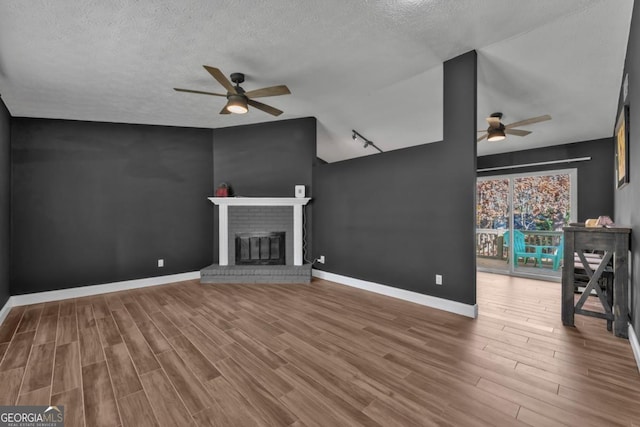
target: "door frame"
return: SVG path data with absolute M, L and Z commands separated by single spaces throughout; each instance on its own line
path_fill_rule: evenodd
M 569 168 L 567 169 L 554 169 L 539 171 L 518 173 L 494 175 L 484 175 L 476 178 L 476 194 L 477 192 L 477 183 L 483 181 L 508 179 L 509 187 L 507 198 L 509 213 L 509 226 L 508 230 L 513 230 L 514 226 L 514 211 L 513 207 L 514 185 L 514 180 L 518 178 L 537 176 L 566 174 L 570 176 L 570 204 L 571 208 L 569 222 L 577 222 L 578 214 L 578 168 Z M 560 282 L 562 277 L 549 276 L 541 274 L 535 274 L 519 271 L 514 268 L 513 263 L 507 262 L 508 269 L 504 270 L 498 270 L 490 268 L 475 267 L 479 271 L 500 274 L 508 274 L 509 276 L 547 280 Z M 513 249 L 513 237 L 514 233 L 510 233 L 509 243 L 509 247 Z

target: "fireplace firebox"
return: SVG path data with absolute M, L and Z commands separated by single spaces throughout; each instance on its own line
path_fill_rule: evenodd
M 285 253 L 285 232 L 253 232 L 251 233 L 237 233 L 235 236 L 235 265 L 286 265 Z

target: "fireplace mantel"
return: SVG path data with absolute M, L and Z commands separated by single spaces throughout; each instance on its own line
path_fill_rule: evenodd
M 312 199 L 308 198 L 268 197 L 210 197 L 209 200 L 219 207 L 219 266 L 227 266 L 229 262 L 228 257 L 228 226 L 229 222 L 228 217 L 228 206 L 293 206 L 293 264 L 300 267 L 303 263 L 303 241 L 302 237 L 303 231 L 302 206 L 307 204 Z
M 296 206 L 300 206 L 305 205 L 312 199 L 308 198 L 298 198 L 276 197 L 210 197 L 209 200 L 213 203 L 220 206 Z

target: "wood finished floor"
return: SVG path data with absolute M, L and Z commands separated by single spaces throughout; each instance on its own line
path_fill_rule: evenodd
M 474 320 L 319 280 L 310 285 L 202 285 L 194 281 L 64 301 L 13 308 L 0 328 L 0 405 L 25 404 L 65 404 L 66 426 L 215 426 L 326 426 L 513 425 L 640 426 L 640 378 L 628 341 L 611 336 L 602 320 L 576 315 L 576 328 L 563 328 L 560 319 L 560 284 L 478 273 L 479 318 Z

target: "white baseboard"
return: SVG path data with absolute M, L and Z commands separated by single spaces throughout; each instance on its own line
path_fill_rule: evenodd
M 66 289 L 33 293 L 21 295 L 15 295 L 11 297 L 7 304 L 11 307 L 75 298 L 76 298 L 133 289 L 147 287 L 200 278 L 200 271 L 170 275 L 116 282 L 105 284 L 84 286 Z
M 405 290 L 396 288 L 389 286 L 363 280 L 314 269 L 311 272 L 313 276 L 349 286 L 380 294 L 438 309 L 473 318 L 477 318 L 478 314 L 478 308 L 477 304 L 471 305 Z
M 12 307 L 12 301 L 10 296 L 9 298 L 5 304 L 0 311 L 0 325 L 1 325 L 7 316 Z
M 628 331 L 629 339 L 638 367 L 640 373 L 640 342 L 638 336 L 634 330 L 633 326 L 629 323 Z

